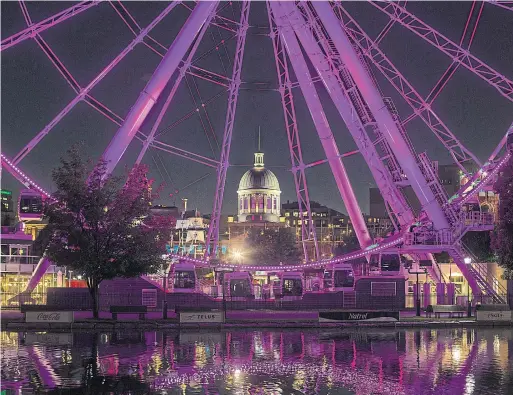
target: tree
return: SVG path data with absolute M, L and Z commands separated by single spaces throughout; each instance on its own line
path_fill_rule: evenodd
M 360 249 L 360 245 L 356 235 L 347 235 L 347 236 L 343 238 L 339 244 L 335 247 L 334 252 L 334 256 L 338 256 L 347 254 Z
M 301 253 L 297 245 L 294 234 L 290 230 L 285 228 L 277 229 L 251 229 L 248 235 L 247 243 L 251 251 L 252 261 L 257 264 L 268 265 L 291 264 L 298 263 L 301 258 Z
M 98 319 L 98 291 L 100 283 L 104 280 L 119 277 L 134 277 L 147 273 L 154 273 L 165 264 L 162 254 L 169 239 L 174 222 L 172 218 L 163 219 L 151 216 L 150 208 L 152 199 L 151 182 L 146 178 L 147 168 L 143 165 L 138 165 L 129 172 L 127 182 L 123 182 L 121 177 L 116 177 L 106 174 L 106 161 L 101 161 L 94 167 L 84 162 L 80 156 L 78 148 L 74 147 L 68 153 L 68 158 L 61 158 L 61 166 L 53 170 L 53 178 L 58 191 L 53 195 L 55 201 L 45 205 L 44 213 L 49 223 L 36 242 L 51 260 L 72 270 L 85 278 L 93 303 L 93 316 Z
M 498 256 L 498 264 L 505 269 L 505 278 L 513 279 L 513 155 L 501 172 L 495 184 L 495 190 L 499 195 L 499 199 L 498 218 L 492 239 L 492 246 Z
M 490 232 L 468 232 L 463 236 L 462 241 L 465 247 L 477 258 L 479 262 L 494 262 L 496 258 L 495 254 L 491 247 L 491 236 Z

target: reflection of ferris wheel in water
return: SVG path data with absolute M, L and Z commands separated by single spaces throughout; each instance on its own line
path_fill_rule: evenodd
M 469 282 L 475 294 L 494 291 L 475 267 L 465 264 L 461 238 L 467 231 L 492 229 L 493 219 L 489 214 L 464 210 L 479 191 L 488 188 L 500 168 L 509 157 L 506 148 L 507 133 L 484 165 L 465 147 L 433 110 L 432 104 L 458 68 L 468 70 L 495 88 L 506 100 L 513 101 L 513 82 L 469 52 L 484 7 L 502 7 L 506 13 L 513 10 L 512 4 L 496 2 L 488 4 L 473 2 L 460 42 L 451 41 L 408 10 L 402 2 L 369 2 L 390 20 L 375 40 L 371 38 L 340 2 L 273 2 L 266 3 L 269 27 L 266 33 L 272 41 L 279 86 L 275 90 L 281 99 L 299 208 L 299 212 L 307 212 L 307 220 L 300 224 L 306 264 L 293 266 L 288 269 L 322 266 L 396 249 L 398 245 L 415 260 L 433 260 L 431 252 L 448 251 Z M 23 160 L 36 146 L 79 102 L 85 102 L 120 127 L 102 155 L 109 162 L 108 169 L 112 172 L 134 138 L 143 144 L 135 163 L 140 163 L 149 149 L 163 151 L 216 169 L 216 183 L 210 226 L 205 240 L 212 258 L 217 250 L 221 213 L 239 92 L 246 85 L 242 73 L 247 31 L 256 27 L 248 25 L 251 2 L 199 2 L 190 7 L 185 3 L 171 2 L 144 28 L 124 4 L 115 1 L 110 4 L 135 37 L 87 86 L 81 86 L 43 38 L 44 31 L 98 4 L 85 1 L 40 22 L 33 22 L 25 4 L 20 3 L 28 28 L 1 41 L 3 51 L 32 37 L 77 95 L 17 154 L 2 155 L 2 166 L 23 182 L 44 195 L 45 191 L 22 172 Z M 366 162 L 383 198 L 396 231 L 379 243 L 372 241 L 363 218 L 330 126 L 325 116 L 315 83 L 323 85 Z M 328 163 L 363 250 L 325 261 L 320 262 L 315 228 L 311 213 L 307 179 L 308 169 L 320 163 Z M 426 98 L 421 96 L 380 48 L 380 43 L 394 25 L 401 26 L 446 55 L 452 62 Z M 124 119 L 93 97 L 92 90 L 139 44 L 161 57 L 160 63 Z M 178 90 L 185 85 L 197 107 L 182 116 L 172 127 L 197 114 L 210 142 L 219 146 L 212 158 L 164 142 L 161 122 L 164 116 L 177 102 Z M 448 197 L 439 182 L 433 164 L 425 153 L 417 153 L 407 134 L 408 123 L 416 118 L 420 118 L 448 151 L 453 160 L 468 177 L 468 181 L 455 196 Z M 293 95 L 304 98 L 327 160 L 312 163 L 304 162 Z M 152 36 L 152 30 L 177 7 L 189 7 L 190 13 L 172 44 L 167 48 Z M 373 74 L 377 71 L 389 81 L 411 108 L 411 115 L 401 118 L 391 100 L 382 95 Z M 216 142 L 208 110 L 209 104 L 224 95 L 228 98 L 222 140 Z M 403 195 L 404 186 L 411 186 L 422 207 L 421 215 L 415 214 Z M 202 96 L 199 81 L 220 87 L 220 92 L 209 99 Z M 155 105 L 156 118 L 146 134 L 140 130 Z M 223 69 L 216 69 L 204 59 L 214 52 Z M 440 274 L 435 261 L 429 272 L 433 279 L 440 280 Z M 215 45 L 210 49 L 206 37 L 214 38 Z M 470 175 L 468 168 L 481 169 Z M 192 259 L 197 265 L 205 262 Z

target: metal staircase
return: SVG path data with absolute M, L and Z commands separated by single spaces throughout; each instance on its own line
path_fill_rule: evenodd
M 507 304 L 505 297 L 507 291 L 500 283 L 497 278 L 487 273 L 487 265 L 482 263 L 474 263 L 466 264 L 465 262 L 465 270 L 472 278 L 466 276 L 469 283 L 473 280 L 477 283 L 482 292 L 481 296 L 481 302 L 488 303 Z M 470 257 L 473 255 L 470 251 L 466 250 L 462 244 L 456 244 L 453 252 L 459 256 L 454 258 L 460 258 L 460 262 L 464 262 L 464 256 Z M 494 285 L 488 282 L 486 278 L 491 278 L 492 282 L 497 286 L 497 291 L 495 290 Z M 457 261 L 455 260 L 457 265 L 461 268 Z M 473 297 L 479 296 L 477 294 Z M 462 270 L 463 274 L 466 273 Z
M 448 197 L 446 191 L 441 185 L 432 163 L 425 152 L 418 155 L 419 162 L 423 174 L 427 182 L 427 183 L 434 195 L 436 200 L 444 212 L 444 213 L 448 220 L 451 225 L 456 225 L 459 219 L 457 215 L 452 206 L 447 204 Z

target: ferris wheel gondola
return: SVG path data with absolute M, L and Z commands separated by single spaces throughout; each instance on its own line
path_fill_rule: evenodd
M 18 203 L 18 217 L 21 222 L 32 221 L 41 221 L 43 217 L 43 198 L 42 194 L 34 190 L 30 189 L 25 189 L 20 192 Z

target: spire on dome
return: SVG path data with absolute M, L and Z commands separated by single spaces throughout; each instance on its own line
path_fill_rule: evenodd
M 261 144 L 260 131 L 260 127 L 259 125 L 258 140 L 258 150 L 254 155 L 255 159 L 254 162 L 254 166 L 257 167 L 264 167 L 264 161 L 263 159 L 264 155 L 262 151 L 261 153 Z

